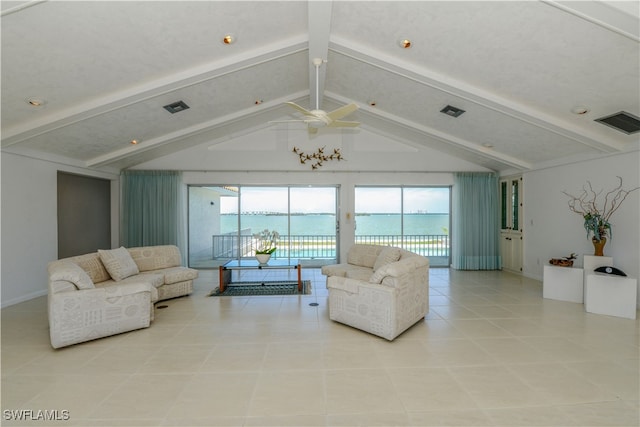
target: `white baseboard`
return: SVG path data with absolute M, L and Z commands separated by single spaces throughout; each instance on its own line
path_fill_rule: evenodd
M 47 295 L 48 289 L 44 289 L 42 290 L 7 300 L 2 299 L 0 304 L 0 308 L 5 308 L 17 304 L 36 298 Z

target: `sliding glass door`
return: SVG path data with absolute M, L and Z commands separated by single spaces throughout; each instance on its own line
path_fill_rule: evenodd
M 203 268 L 214 268 L 232 259 L 255 257 L 257 241 L 254 235 L 264 230 L 276 231 L 280 236 L 273 258 L 286 258 L 306 260 L 305 264 L 318 265 L 335 262 L 337 258 L 337 187 L 263 186 L 189 186 L 189 262 L 192 267 Z
M 432 266 L 448 266 L 450 262 L 449 240 L 450 218 L 450 187 L 376 187 L 360 186 L 355 188 L 355 214 L 356 222 L 355 239 L 356 243 L 363 243 L 398 246 L 425 256 L 429 257 Z

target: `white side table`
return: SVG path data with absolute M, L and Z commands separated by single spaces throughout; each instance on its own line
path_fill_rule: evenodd
M 594 270 L 599 267 L 606 266 L 613 266 L 613 258 L 604 256 L 584 255 L 583 258 L 584 282 L 585 286 L 584 293 L 584 298 L 586 302 L 587 297 L 587 293 L 586 284 L 587 275 L 594 274 Z
M 583 303 L 583 268 L 552 266 L 554 265 L 544 265 L 543 288 L 543 298 L 550 299 L 580 303 Z
M 585 289 L 585 310 L 591 313 L 608 315 L 632 319 L 636 319 L 637 278 L 612 275 L 601 273 L 586 274 Z

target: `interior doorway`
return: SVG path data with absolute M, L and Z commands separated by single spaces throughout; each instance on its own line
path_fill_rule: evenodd
M 57 176 L 57 217 L 58 239 L 58 259 L 94 252 L 100 249 L 111 249 L 111 184 L 110 180 L 67 173 L 58 171 Z

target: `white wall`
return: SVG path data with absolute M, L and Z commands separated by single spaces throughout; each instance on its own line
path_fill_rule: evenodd
M 45 294 L 47 289 L 47 263 L 57 258 L 57 170 L 112 180 L 112 194 L 117 194 L 112 199 L 112 218 L 117 219 L 118 205 L 118 175 L 98 173 L 57 163 L 42 161 L 3 152 L 1 159 L 2 193 L 1 222 L 1 307 L 7 306 Z M 117 220 L 112 220 L 112 244 L 117 244 L 118 228 Z
M 567 204 L 568 198 L 562 191 L 577 195 L 581 190 L 586 181 L 590 181 L 595 191 L 604 190 L 603 194 L 618 185 L 617 175 L 623 178 L 623 188 L 628 189 L 640 186 L 640 151 L 635 151 L 604 158 L 529 172 L 523 175 L 524 187 L 524 256 L 523 275 L 542 280 L 543 268 L 550 258 L 566 256 L 573 252 L 580 255 L 574 266 L 582 267 L 582 255 L 593 255 L 593 246 L 583 227 L 583 219 L 577 214 L 570 211 Z M 614 264 L 629 276 L 640 277 L 640 189 L 631 194 L 611 218 L 613 238 L 608 241 L 605 247 L 605 255 L 613 257 Z M 640 291 L 637 297 L 640 304 Z
M 356 133 L 320 133 L 310 138 L 306 130 L 300 131 L 275 130 L 270 128 L 252 134 L 219 140 L 188 148 L 177 153 L 138 165 L 133 169 L 200 171 L 278 171 L 315 173 L 320 172 L 339 172 L 414 171 L 422 172 L 489 171 L 486 168 L 425 147 L 416 147 L 407 143 L 376 135 L 363 129 Z M 345 161 L 328 161 L 315 171 L 311 169 L 312 160 L 302 165 L 298 156 L 291 151 L 295 148 L 310 154 L 323 147 L 325 153 L 332 153 L 334 149 L 340 149 Z

